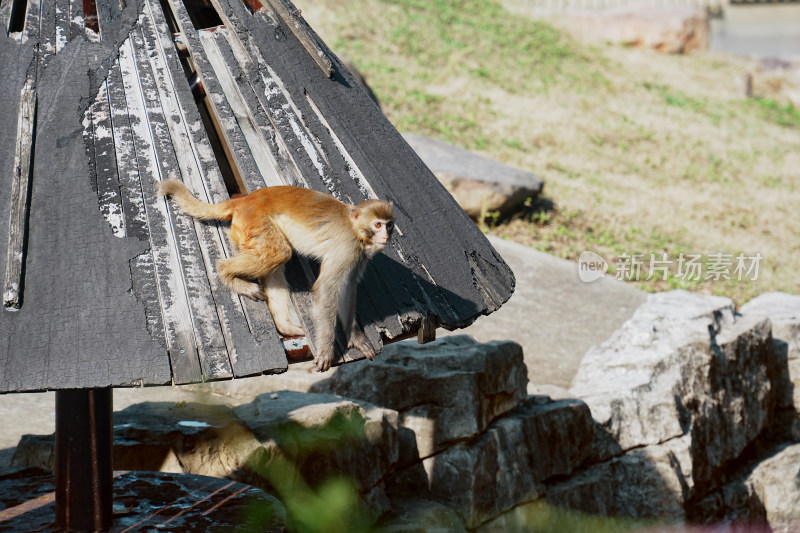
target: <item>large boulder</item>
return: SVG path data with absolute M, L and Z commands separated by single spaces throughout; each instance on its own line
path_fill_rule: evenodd
M 691 463 L 688 452 L 689 448 L 688 438 L 684 437 L 667 443 L 640 448 L 610 460 L 592 465 L 563 482 L 556 483 L 547 488 L 547 501 L 558 507 L 573 509 L 600 516 L 617 516 L 639 518 L 656 518 L 669 521 L 678 522 L 685 518 L 684 503 L 689 495 L 691 480 Z
M 790 532 L 797 531 L 800 526 L 800 444 L 795 444 L 786 447 L 772 457 L 760 463 L 749 476 L 746 483 L 764 510 L 771 530 L 775 532 Z
M 325 394 L 307 394 L 290 391 L 279 391 L 258 396 L 252 402 L 235 408 L 236 414 L 253 432 L 261 448 L 249 457 L 248 467 L 271 486 L 287 480 L 280 479 L 288 465 L 304 484 L 319 486 L 332 478 L 344 476 L 352 481 L 371 509 L 378 514 L 388 510 L 389 504 L 382 487 L 382 480 L 396 465 L 399 456 L 398 435 L 398 417 L 395 411 L 374 406 L 362 401 L 352 400 Z
M 740 307 L 742 315 L 749 318 L 760 319 L 768 318 L 771 322 L 775 360 L 777 406 L 780 411 L 781 424 L 784 434 L 793 440 L 800 441 L 800 423 L 798 414 L 800 413 L 800 296 L 776 292 L 762 294 Z
M 260 446 L 251 430 L 244 425 L 230 407 L 195 403 L 146 402 L 133 405 L 114 414 L 113 466 L 117 470 L 143 470 L 176 473 L 182 472 L 221 478 L 242 479 L 239 474 L 246 467 L 247 459 Z M 21 440 L 12 461 L 14 465 L 38 467 L 54 471 L 55 439 L 52 435 L 25 435 Z
M 481 344 L 466 336 L 451 336 L 423 345 L 412 342 L 402 342 L 386 346 L 380 356 L 370 363 L 342 365 L 328 380 L 317 382 L 311 389 L 316 392 L 331 393 L 350 398 L 355 398 L 395 410 L 399 413 L 401 426 L 413 431 L 419 456 L 423 458 L 440 451 L 452 443 L 480 434 L 494 419 L 513 408 L 526 397 L 527 373 L 520 345 L 510 341 L 499 341 Z
M 773 384 L 776 380 L 771 325 L 768 319 L 736 315 L 733 301 L 724 298 L 696 295 L 682 290 L 652 295 L 610 339 L 587 353 L 569 391 L 586 401 L 596 422 L 593 460 L 599 463 L 583 476 L 604 486 L 607 500 L 618 506 L 626 501 L 634 502 L 625 508 L 615 507 L 617 512 L 628 511 L 636 517 L 652 516 L 679 517 L 676 510 L 715 487 L 715 478 L 729 462 L 739 458 L 742 453 L 771 422 L 777 402 Z M 668 507 L 640 507 L 640 496 L 654 490 L 670 494 Z M 644 472 L 640 467 L 630 471 L 629 464 L 647 464 L 664 482 L 656 487 L 647 477 L 635 477 L 625 480 L 628 471 Z M 565 503 L 588 506 L 586 501 L 572 498 Z M 598 503 L 597 507 L 584 510 L 600 512 L 605 504 Z M 592 494 L 603 494 L 590 484 Z
M 658 6 L 647 4 L 635 4 L 597 10 L 571 11 L 562 15 L 560 24 L 575 35 L 588 40 L 597 40 L 637 47 L 654 49 L 663 53 L 685 53 L 695 50 L 708 50 L 710 35 L 709 17 L 704 9 L 690 6 Z
M 546 397 L 531 396 L 519 406 L 497 420 L 476 440 L 464 441 L 423 460 L 430 497 L 443 502 L 456 510 L 468 528 L 473 528 L 522 502 L 534 500 L 544 494 L 544 482 L 572 474 L 588 457 L 591 443 L 592 423 L 589 411 L 582 401 L 571 399 L 553 401 Z M 405 487 L 408 493 L 425 487 Z
M 501 215 L 508 215 L 520 209 L 527 200 L 536 198 L 541 192 L 544 186 L 543 180 L 530 172 L 510 167 L 501 163 L 481 156 L 443 141 L 415 134 L 404 134 L 405 139 L 469 216 L 475 220 L 495 212 Z

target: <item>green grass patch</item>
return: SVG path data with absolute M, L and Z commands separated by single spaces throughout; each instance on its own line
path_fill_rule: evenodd
M 800 128 L 800 112 L 790 103 L 782 105 L 772 99 L 764 98 L 755 98 L 748 101 L 758 112 L 763 119 L 773 122 L 781 126 L 796 128 Z

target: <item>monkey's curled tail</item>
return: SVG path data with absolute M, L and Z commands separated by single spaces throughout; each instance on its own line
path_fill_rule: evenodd
M 212 219 L 221 220 L 231 220 L 233 213 L 232 200 L 221 202 L 216 204 L 212 204 L 201 201 L 194 197 L 189 190 L 182 182 L 175 179 L 166 179 L 158 183 L 158 196 L 171 196 L 184 213 L 196 218 L 206 220 Z

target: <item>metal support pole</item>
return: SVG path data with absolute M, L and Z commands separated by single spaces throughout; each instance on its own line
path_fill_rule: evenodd
M 112 419 L 113 415 L 112 388 L 105 388 L 61 390 L 56 393 L 56 526 L 65 530 L 90 531 L 108 530 L 112 524 L 113 478 L 112 450 Z

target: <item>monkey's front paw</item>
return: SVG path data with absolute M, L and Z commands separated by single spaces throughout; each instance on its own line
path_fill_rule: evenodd
M 373 360 L 376 355 L 376 352 L 367 338 L 360 330 L 354 329 L 351 335 L 350 341 L 347 348 L 355 347 L 365 355 L 368 359 Z
M 329 353 L 325 353 L 321 354 L 315 358 L 315 363 L 319 372 L 324 372 L 328 370 L 331 366 L 333 362 L 334 356 L 332 351 Z

